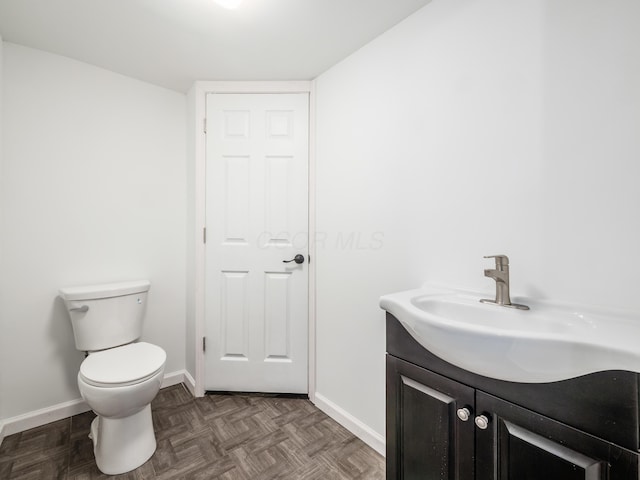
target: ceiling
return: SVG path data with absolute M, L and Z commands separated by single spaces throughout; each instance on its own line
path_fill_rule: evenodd
M 224 9 L 212 0 L 0 0 L 0 33 L 2 40 L 66 56 L 135 78 L 182 92 L 187 91 L 195 80 L 308 80 L 314 78 L 429 2 L 431 0 L 247 0 L 236 10 Z

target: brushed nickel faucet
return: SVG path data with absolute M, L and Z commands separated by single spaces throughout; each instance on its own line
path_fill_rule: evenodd
M 485 299 L 481 299 L 479 302 L 495 304 L 501 306 L 525 310 L 529 310 L 529 307 L 524 305 L 511 303 L 509 291 L 509 258 L 505 255 L 494 255 L 490 256 L 484 256 L 484 258 L 495 258 L 495 269 L 484 269 L 484 276 L 494 279 L 496 283 L 496 295 L 495 300 Z

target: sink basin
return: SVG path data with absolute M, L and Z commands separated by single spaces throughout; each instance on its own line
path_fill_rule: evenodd
M 530 306 L 530 310 L 519 310 L 478 302 L 484 295 L 425 287 L 421 289 L 386 295 L 380 298 L 380 306 L 395 316 L 412 337 L 433 354 L 454 365 L 477 374 L 497 379 L 517 382 L 536 383 L 559 381 L 599 371 L 612 370 L 626 370 L 640 373 L 640 316 L 632 314 L 566 306 L 534 301 L 519 301 Z

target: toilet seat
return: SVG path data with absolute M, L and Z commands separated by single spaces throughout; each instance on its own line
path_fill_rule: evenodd
M 157 374 L 164 366 L 166 359 L 166 354 L 163 349 L 155 345 L 144 342 L 139 342 L 92 353 L 81 363 L 79 377 L 88 384 L 99 387 L 108 388 L 126 386 L 141 383 Z

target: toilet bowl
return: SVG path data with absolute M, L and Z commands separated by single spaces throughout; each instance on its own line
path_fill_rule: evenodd
M 152 421 L 150 404 L 160 389 L 163 377 L 166 354 L 161 348 L 151 344 L 140 342 L 90 354 L 82 364 L 78 376 L 78 384 L 82 397 L 97 415 L 91 426 L 91 435 L 94 445 L 94 452 L 97 466 L 104 473 L 113 475 L 133 470 L 147 461 L 153 454 L 156 448 L 156 443 Z
M 89 354 L 82 363 L 77 377 L 79 390 L 83 398 L 97 416 L 92 422 L 89 436 L 93 441 L 95 458 L 98 469 L 107 475 L 117 475 L 136 469 L 148 460 L 155 452 L 156 444 L 150 403 L 158 393 L 163 379 L 166 360 L 166 353 L 161 347 L 139 340 L 146 303 L 147 292 L 150 286 L 148 280 L 96 286 L 61 289 L 60 293 L 65 302 L 71 318 L 77 348 Z

